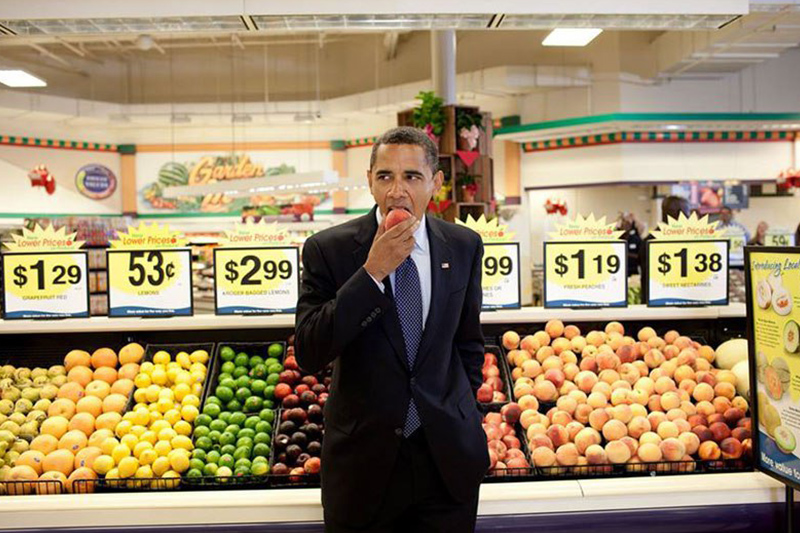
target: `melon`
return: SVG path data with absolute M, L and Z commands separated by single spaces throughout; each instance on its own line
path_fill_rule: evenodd
M 736 389 L 738 394 L 746 398 L 749 396 L 749 389 L 750 385 L 749 374 L 749 365 L 747 361 L 741 361 L 733 367 L 732 371 L 736 377 Z
M 91 469 L 87 467 L 80 467 L 73 471 L 68 478 L 67 483 L 67 490 L 70 492 L 74 492 L 87 493 L 94 492 L 95 484 L 93 481 L 97 479 L 97 474 Z M 91 480 L 88 482 L 75 483 L 80 480 Z
M 796 353 L 800 347 L 800 328 L 795 320 L 790 320 L 784 325 L 783 338 L 784 350 L 789 353 Z
M 748 354 L 748 343 L 746 339 L 731 339 L 721 344 L 716 351 L 716 364 L 720 369 L 731 370 L 739 361 L 747 360 Z
M 765 370 L 764 375 L 766 390 L 770 397 L 775 400 L 779 400 L 783 394 L 783 389 L 781 379 L 776 369 L 772 366 L 768 366 Z

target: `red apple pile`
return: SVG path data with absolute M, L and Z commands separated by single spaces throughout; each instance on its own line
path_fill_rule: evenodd
M 504 388 L 496 355 L 487 351 L 484 356 L 484 361 L 482 369 L 483 384 L 481 385 L 476 394 L 477 400 L 481 403 L 503 402 L 507 401 L 507 395 L 503 392 Z
M 673 330 L 660 337 L 653 328 L 645 327 L 638 331 L 636 337 L 626 336 L 624 326 L 618 322 L 608 323 L 603 331 L 591 331 L 584 337 L 578 327 L 552 319 L 543 330 L 522 338 L 511 330 L 502 336 L 508 360 L 513 367 L 514 396 L 521 410 L 520 423 L 525 432 L 534 465 L 556 474 L 561 467 L 582 466 L 604 472 L 613 464 L 627 464 L 630 470 L 645 468 L 689 470 L 693 464 L 671 462 L 702 460 L 733 459 L 752 456 L 751 420 L 747 417 L 748 401 L 736 393 L 736 376 L 732 371 L 714 368 L 715 350 L 709 346 L 703 346 Z
M 508 469 L 528 468 L 530 465 L 521 448 L 521 443 L 515 432 L 515 426 L 519 420 L 522 410 L 517 403 L 512 402 L 502 407 L 500 412 L 487 413 L 484 417 L 483 428 L 486 434 L 490 460 L 489 473 L 500 475 L 507 473 Z
M 322 465 L 320 459 L 324 431 L 323 408 L 328 396 L 331 380 L 329 368 L 316 376 L 304 372 L 298 367 L 294 353 L 293 337 L 290 337 L 284 362 L 285 371 L 280 374 L 279 382 L 275 387 L 275 399 L 281 403 L 281 413 L 277 435 L 274 440 L 275 464 L 271 470 L 274 475 L 289 475 L 291 481 L 300 481 L 303 474 L 318 474 Z

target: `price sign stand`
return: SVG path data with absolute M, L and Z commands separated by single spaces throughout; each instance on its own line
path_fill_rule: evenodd
M 729 240 L 653 240 L 647 242 L 648 274 L 648 307 L 666 307 L 670 306 L 685 307 L 727 306 L 729 301 Z
M 215 313 L 219 315 L 244 314 L 265 314 L 294 313 L 299 295 L 299 250 L 293 246 L 284 247 L 252 247 L 248 248 L 220 247 L 214 249 Z
M 90 316 L 90 299 L 88 287 L 88 255 L 86 251 L 72 250 L 68 251 L 11 252 L 2 254 L 4 296 L 3 301 L 3 317 L 8 320 L 19 319 L 41 319 L 82 318 Z
M 482 269 L 483 310 L 516 309 L 521 308 L 521 298 L 520 255 L 518 243 L 496 243 L 486 242 L 484 246 L 484 253 Z
M 800 375 L 800 344 L 797 339 L 800 327 L 800 247 L 778 247 L 746 246 L 745 261 L 748 357 L 753 435 L 752 440 L 756 469 L 785 484 L 786 531 L 793 531 L 794 490 L 800 490 L 800 429 L 796 415 L 800 399 L 797 386 Z
M 578 308 L 627 307 L 628 282 L 627 277 L 627 250 L 625 241 L 589 241 L 585 242 L 549 241 L 544 243 L 544 277 L 543 292 L 545 308 Z
M 191 316 L 193 312 L 193 301 L 191 259 L 191 249 L 162 248 L 158 249 L 107 249 L 108 291 L 108 308 L 110 317 L 152 317 Z

